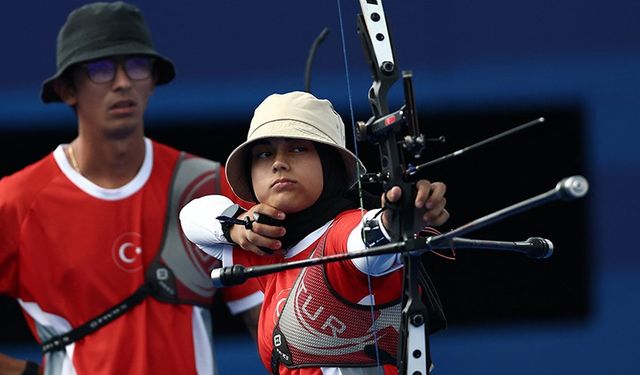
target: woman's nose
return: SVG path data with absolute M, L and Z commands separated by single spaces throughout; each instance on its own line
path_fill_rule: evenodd
M 287 161 L 285 156 L 281 153 L 277 152 L 274 158 L 273 167 L 274 172 L 277 171 L 283 170 L 287 170 L 289 167 L 289 165 Z

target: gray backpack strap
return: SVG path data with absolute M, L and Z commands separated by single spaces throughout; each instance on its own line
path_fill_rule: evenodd
M 220 171 L 220 163 L 190 155 L 183 152 L 174 171 L 162 245 L 161 249 L 147 272 L 147 281 L 151 286 L 152 295 L 160 301 L 172 303 L 181 303 L 210 306 L 212 302 L 212 298 L 216 290 L 210 278 L 210 273 L 212 269 L 220 266 L 219 261 L 200 250 L 185 237 L 180 226 L 179 215 L 181 208 L 193 199 L 206 195 L 219 194 L 221 190 Z

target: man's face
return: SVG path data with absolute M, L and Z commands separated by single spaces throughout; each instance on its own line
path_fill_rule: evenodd
M 287 213 L 293 213 L 301 211 L 313 205 L 321 195 L 323 188 L 323 176 L 321 160 L 312 141 L 286 138 L 269 138 L 256 142 L 251 151 L 251 176 L 254 192 L 259 202 L 268 204 Z
M 66 103 L 75 107 L 81 130 L 87 132 L 102 132 L 115 137 L 125 136 L 135 131 L 141 131 L 143 126 L 143 117 L 147 106 L 148 100 L 154 89 L 154 78 L 152 72 L 152 61 L 145 57 L 135 56 L 123 56 L 117 58 L 96 60 L 81 64 L 74 69 L 72 77 L 74 83 L 67 94 L 62 97 Z M 149 74 L 144 73 L 147 68 Z

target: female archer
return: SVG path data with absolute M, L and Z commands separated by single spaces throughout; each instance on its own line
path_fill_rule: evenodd
M 215 235 L 216 214 L 231 203 L 226 197 L 210 196 L 196 199 L 183 208 L 180 217 L 184 233 L 205 252 L 222 260 L 224 266 L 238 264 L 249 266 L 280 263 L 365 249 L 389 241 L 390 209 L 363 210 L 350 192 L 364 168 L 359 159 L 346 149 L 344 124 L 329 102 L 302 91 L 268 96 L 255 110 L 246 141 L 232 152 L 226 163 L 227 178 L 235 194 L 242 199 L 258 203 L 247 212 L 237 210 L 231 216 L 246 220 L 246 225 L 222 225 L 228 240 L 241 246 L 220 242 Z M 402 279 L 400 254 L 387 254 L 280 272 L 257 278 L 265 295 L 258 327 L 259 354 L 264 365 L 273 374 L 353 374 L 377 373 L 376 366 L 383 365 L 386 373 L 396 373 L 395 360 L 398 341 Z M 445 208 L 445 183 L 421 180 L 416 185 L 414 233 L 429 225 L 443 225 L 450 215 Z M 382 202 L 397 202 L 403 193 L 398 186 L 383 194 Z M 282 219 L 279 225 L 262 224 L 259 215 Z M 444 323 L 438 300 L 432 320 Z M 265 251 L 275 250 L 272 256 L 263 256 Z

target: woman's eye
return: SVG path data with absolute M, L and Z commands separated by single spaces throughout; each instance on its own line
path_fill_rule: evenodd
M 263 159 L 267 158 L 272 154 L 268 151 L 264 151 L 260 152 L 257 152 L 255 156 L 256 159 Z
M 297 153 L 302 152 L 304 152 L 306 149 L 306 147 L 302 146 L 297 146 L 292 148 L 292 151 Z

